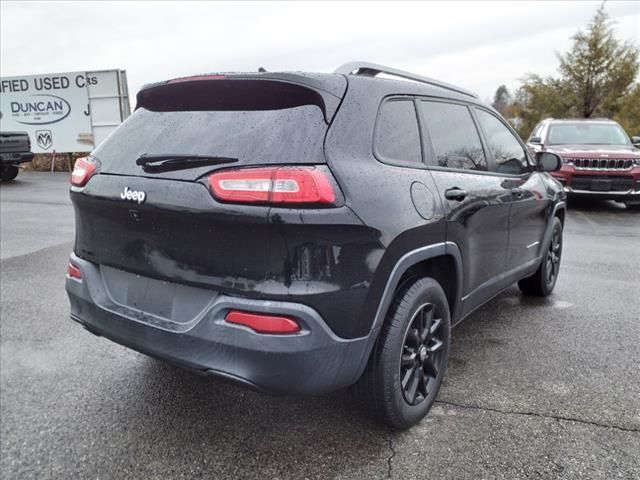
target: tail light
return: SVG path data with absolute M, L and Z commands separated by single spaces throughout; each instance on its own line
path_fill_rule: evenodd
M 70 262 L 68 265 L 67 274 L 70 278 L 75 278 L 73 279 L 81 280 L 82 278 L 82 274 L 79 268 Z
M 300 331 L 300 325 L 293 319 L 289 317 L 245 312 L 236 310 L 232 310 L 226 315 L 225 320 L 230 323 L 246 326 L 259 333 L 270 334 L 292 334 Z
M 94 174 L 95 170 L 95 164 L 90 161 L 88 157 L 81 157 L 76 160 L 73 171 L 71 177 L 71 184 L 74 186 L 81 187 L 85 185 L 88 181 L 90 177 Z
M 275 167 L 271 168 L 254 168 L 227 170 L 215 173 L 208 177 L 208 183 L 212 194 L 218 200 L 235 203 L 316 204 L 333 204 L 336 199 L 334 189 L 327 175 L 319 169 L 312 167 Z

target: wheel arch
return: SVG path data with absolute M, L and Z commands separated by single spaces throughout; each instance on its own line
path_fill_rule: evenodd
M 444 291 L 452 318 L 456 307 L 456 299 L 459 294 L 457 282 L 458 277 L 453 256 L 444 254 L 446 255 L 431 257 L 421 261 L 409 267 L 402 275 L 394 292 L 394 296 L 406 285 L 421 278 L 430 277 L 437 281 Z
M 566 208 L 563 204 L 558 206 L 554 211 L 553 217 L 554 216 L 558 217 L 564 228 L 565 222 L 566 212 Z
M 437 280 L 445 291 L 450 307 L 452 325 L 456 322 L 461 311 L 462 283 L 463 278 L 462 259 L 458 246 L 452 242 L 444 242 L 412 250 L 407 253 L 397 261 L 389 277 L 377 310 L 371 330 L 379 329 L 383 322 L 395 294 L 402 285 L 414 278 L 429 276 Z
M 544 241 L 543 245 L 547 245 L 550 240 L 552 232 L 553 220 L 554 218 L 558 217 L 564 229 L 565 218 L 566 214 L 566 202 L 561 201 L 556 203 L 553 207 L 551 214 L 548 218 L 548 222 L 545 233 L 544 237 Z

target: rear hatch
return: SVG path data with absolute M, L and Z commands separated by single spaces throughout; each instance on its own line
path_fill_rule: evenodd
M 326 170 L 323 145 L 328 126 L 346 89 L 346 80 L 339 76 L 272 75 L 194 76 L 150 86 L 139 92 L 136 111 L 93 152 L 91 160 L 95 166 L 95 173 L 83 187 L 71 187 L 76 219 L 76 254 L 89 261 L 146 277 L 216 288 L 221 291 L 251 293 L 270 276 L 270 246 L 279 228 L 268 223 L 269 205 L 226 203 L 216 200 L 208 189 L 207 176 L 222 169 L 274 166 L 309 165 Z M 118 277 L 122 280 L 135 281 L 135 275 Z M 146 166 L 141 158 L 154 160 Z

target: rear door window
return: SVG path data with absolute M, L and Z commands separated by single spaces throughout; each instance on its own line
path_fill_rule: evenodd
M 434 158 L 431 163 L 435 166 L 446 168 L 480 171 L 487 171 L 487 162 L 479 135 L 469 110 L 465 105 L 431 101 L 421 101 L 420 104 L 424 121 L 434 152 Z
M 380 109 L 374 133 L 374 152 L 380 160 L 392 163 L 415 164 L 422 164 L 422 159 L 419 129 L 413 99 L 393 99 L 384 102 Z
M 507 127 L 495 116 L 483 110 L 476 109 L 477 118 L 495 162 L 494 170 L 499 173 L 518 175 L 527 170 L 528 163 L 525 149 Z

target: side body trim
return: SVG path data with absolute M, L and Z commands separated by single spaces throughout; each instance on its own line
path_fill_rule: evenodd
M 457 323 L 452 323 L 453 326 L 465 319 L 474 311 L 495 297 L 512 284 L 523 278 L 527 277 L 535 273 L 539 266 L 542 257 L 537 257 L 529 261 L 502 274 L 498 275 L 487 281 L 462 298 L 463 307 L 463 311 Z

